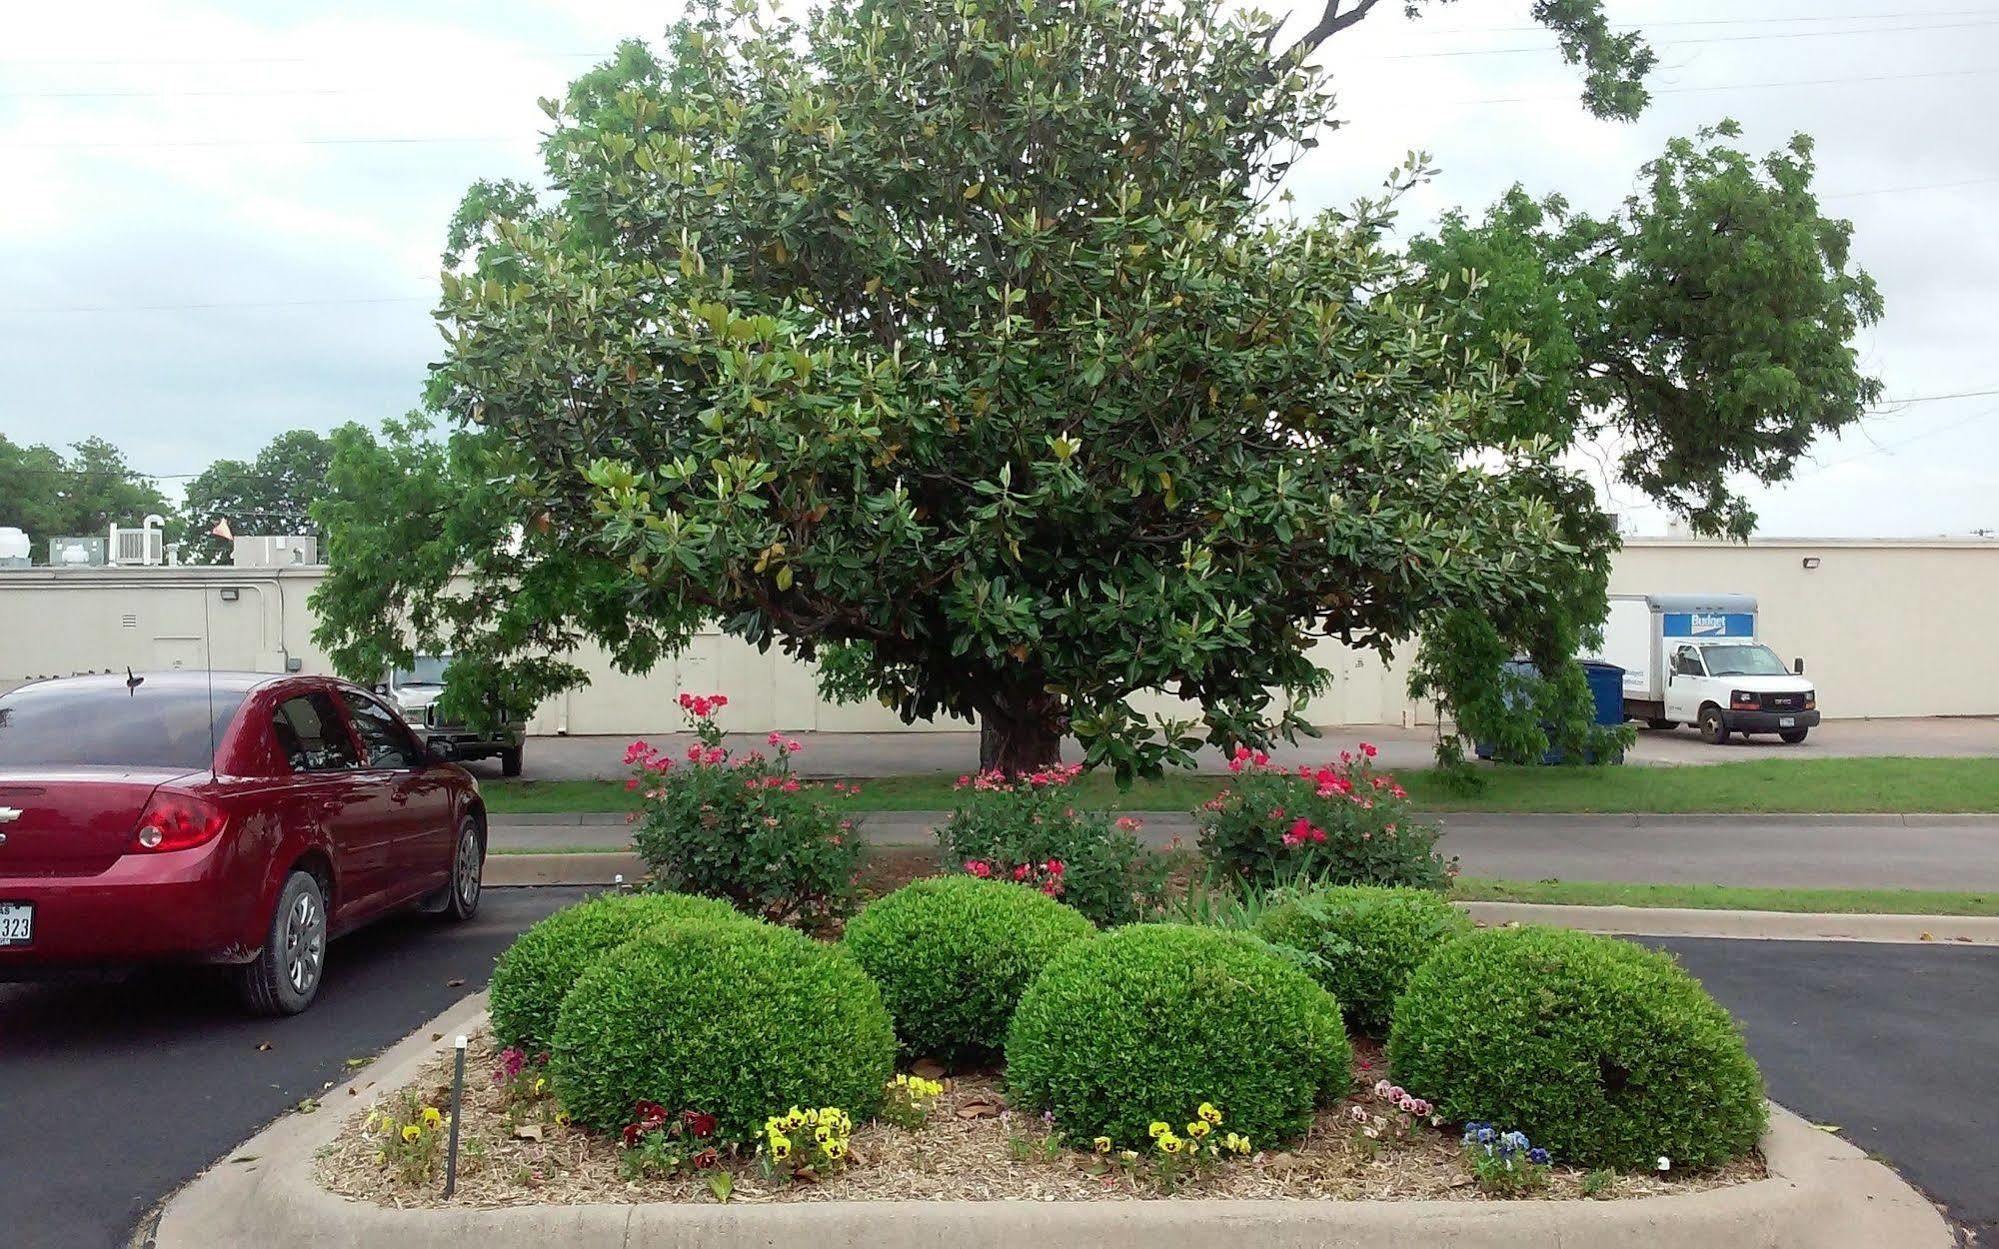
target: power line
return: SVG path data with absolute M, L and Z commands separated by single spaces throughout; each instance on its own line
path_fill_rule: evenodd
M 191 311 L 338 306 L 360 306 L 426 302 L 434 297 L 429 295 L 412 296 L 312 299 L 269 301 L 254 300 L 242 301 L 223 300 L 202 302 L 134 304 L 49 305 L 34 307 L 14 307 L 0 306 L 0 315 L 166 311 Z
M 0 92 L 0 98 L 94 99 L 135 98 L 230 98 L 325 97 L 400 94 L 400 89 L 376 87 L 279 87 L 271 88 L 206 88 L 184 89 L 128 88 L 27 90 Z M 1990 20 L 1880 27 L 1831 31 L 1786 31 L 1659 41 L 1651 46 L 1674 47 L 1741 42 L 1926 32 L 1999 26 L 1999 16 Z M 1390 61 L 1542 53 L 1558 50 L 1551 43 L 1517 47 L 1440 50 L 1381 55 L 1371 59 Z M 571 53 L 529 60 L 576 59 L 596 54 Z M 267 58 L 272 63 L 312 63 L 310 58 Z M 260 58 L 248 58 L 241 62 L 210 62 L 198 60 L 158 63 L 247 63 Z M 1992 17 L 1994 10 L 1970 10 L 1961 12 Z M 1489 30 L 1532 30 L 1538 27 L 1496 27 Z M 1839 19 L 1787 19 L 1792 20 L 1843 20 Z M 73 62 L 79 64 L 124 62 Z
M 1796 87 L 1981 76 L 1999 72 L 1999 66 L 1963 70 L 1922 72 L 1902 74 L 1830 77 L 1816 79 L 1722 84 L 1680 87 L 1647 88 L 1649 95 L 1659 95 L 1754 89 Z M 1566 94 L 1465 99 L 1444 102 L 1461 105 L 1506 104 L 1528 102 L 1569 101 L 1574 97 Z
M 20 150 L 30 149 L 173 148 L 237 147 L 242 146 L 457 145 L 500 145 L 527 142 L 528 136 L 455 136 L 409 137 L 356 136 L 352 137 L 252 138 L 181 140 L 148 140 L 32 142 L 11 142 L 0 144 L 0 148 Z
M 1818 199 L 1836 199 L 1889 194 L 1910 193 L 1934 190 L 1952 189 L 1999 182 L 1999 177 L 1986 177 L 1949 182 L 1846 191 L 1821 194 Z
M 1676 47 L 1739 42 L 1820 38 L 1924 32 L 1970 28 L 1983 28 L 1999 25 L 1998 20 L 1833 31 L 1777 32 L 1651 42 L 1652 47 Z M 1552 52 L 1558 50 L 1553 43 L 1519 47 L 1430 51 L 1395 54 L 1372 58 L 1380 60 L 1400 60 L 1465 57 Z
M 1875 411 L 1885 411 L 1891 408 L 1895 409 L 1912 404 L 1999 394 L 1999 387 L 1988 388 L 1930 395 L 1908 397 L 1886 400 L 1876 406 Z
M 1804 479 L 1844 465 L 1879 456 L 1892 456 L 1895 452 L 1912 444 L 1956 429 L 1999 413 L 1999 406 L 1973 413 L 1930 430 L 1854 455 L 1814 466 L 1805 472 L 1793 475 L 1789 480 L 1795 481 Z M 1972 392 L 1991 394 L 1998 391 Z
M 1664 27 L 1765 25 L 1988 15 L 1999 11 L 1991 8 L 1974 9 L 1897 11 L 1885 13 L 1850 14 L 1726 19 L 1677 19 L 1637 22 L 1612 22 L 1611 27 L 1645 30 Z M 1433 27 L 1430 32 L 1437 34 L 1481 33 L 1506 33 L 1544 30 L 1543 25 L 1522 25 L 1473 27 Z

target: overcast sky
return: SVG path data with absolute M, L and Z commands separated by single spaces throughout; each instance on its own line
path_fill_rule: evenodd
M 146 472 L 192 475 L 217 456 L 249 456 L 277 431 L 379 420 L 410 408 L 440 343 L 429 315 L 445 221 L 474 178 L 536 174 L 535 139 L 546 120 L 534 104 L 626 36 L 656 37 L 678 6 L 625 0 L 425 0 L 313 3 L 76 0 L 66 5 L 9 5 L 0 57 L 0 434 L 59 445 L 94 433 L 115 441 Z M 1459 0 L 1412 24 L 1392 2 L 1321 52 L 1341 83 L 1344 128 L 1294 171 L 1290 185 L 1307 209 L 1367 191 L 1411 147 L 1432 152 L 1444 175 L 1412 200 L 1412 226 L 1455 204 L 1481 208 L 1515 181 L 1606 211 L 1632 188 L 1634 171 L 1672 136 L 1732 115 L 1759 152 L 1802 130 L 1815 135 L 1826 206 L 1856 222 L 1856 256 L 1882 286 L 1888 317 L 1860 343 L 1863 361 L 1897 398 L 1994 392 L 1891 406 L 1842 440 L 1822 442 L 1791 484 L 1753 491 L 1766 535 L 1923 535 L 1999 526 L 1999 0 L 1832 0 L 1610 0 L 1614 19 L 1646 27 L 1661 54 L 1654 105 L 1637 125 L 1591 121 L 1576 103 L 1577 77 L 1528 18 L 1528 0 Z M 1641 532 L 1663 532 L 1667 518 L 1616 497 Z

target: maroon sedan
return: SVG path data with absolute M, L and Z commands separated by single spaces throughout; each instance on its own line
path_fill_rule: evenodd
M 76 970 L 174 961 L 226 965 L 251 1009 L 292 1014 L 308 1007 L 320 986 L 328 940 L 398 908 L 419 905 L 465 920 L 477 910 L 485 848 L 485 815 L 477 784 L 462 768 L 433 759 L 391 708 L 362 687 L 329 678 L 178 671 L 160 674 L 82 677 L 33 683 L 0 696 L 0 979 L 35 979 Z

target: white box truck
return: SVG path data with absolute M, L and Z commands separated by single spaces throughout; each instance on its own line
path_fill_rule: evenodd
M 1757 638 L 1756 598 L 1743 593 L 1611 595 L 1602 658 L 1624 668 L 1624 709 L 1626 718 L 1644 721 L 1651 729 L 1668 730 L 1693 723 L 1709 743 L 1724 744 L 1732 733 L 1774 733 L 1787 743 L 1800 743 L 1820 720 L 1814 691 L 1798 660 L 1795 673 Z

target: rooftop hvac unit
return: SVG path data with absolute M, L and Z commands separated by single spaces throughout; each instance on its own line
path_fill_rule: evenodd
M 95 567 L 105 565 L 108 561 L 107 538 L 102 536 L 65 536 L 50 538 L 49 562 L 52 567 Z
M 313 565 L 318 562 L 317 537 L 305 535 L 279 535 L 275 536 L 240 536 L 233 539 L 232 562 L 236 567 L 284 567 Z
M 155 514 L 146 516 L 138 529 L 122 528 L 115 524 L 109 526 L 108 539 L 110 563 L 119 566 L 157 566 L 164 563 L 164 537 L 161 527 L 164 523 L 164 517 Z

